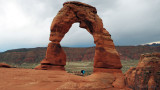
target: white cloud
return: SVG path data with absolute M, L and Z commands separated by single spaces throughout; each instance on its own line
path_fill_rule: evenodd
M 19 3 L 20 2 L 5 2 L 4 1 L 3 6 L 0 7 L 0 10 L 3 10 L 3 14 L 0 14 L 0 20 L 1 18 L 0 27 L 1 27 L 0 32 L 0 46 L 1 51 L 8 49 L 21 48 L 34 47 L 47 46 L 48 41 L 49 43 L 48 37 L 49 39 L 49 33 L 50 25 L 52 21 L 53 17 L 47 17 L 42 20 L 42 19 L 38 17 L 39 13 L 37 15 L 36 13 L 32 15 L 28 12 L 24 11 L 22 7 Z M 38 4 L 34 10 L 40 12 L 41 10 L 44 11 L 40 8 L 37 8 L 40 6 L 41 8 L 42 4 Z
M 121 45 L 136 45 L 149 42 L 155 41 L 159 41 L 160 37 L 160 36 L 157 35 L 157 33 L 160 33 L 159 28 L 160 30 L 159 24 L 160 26 L 160 22 L 157 20 L 160 20 L 160 7 L 157 5 L 160 4 L 160 1 L 153 2 L 152 0 L 131 0 L 125 1 L 127 0 L 119 0 L 117 3 L 118 7 L 117 8 L 113 8 L 109 10 L 107 10 L 103 13 L 100 14 L 104 22 L 104 25 L 108 30 L 111 34 L 116 44 Z
M 0 0 L 0 52 L 9 49 L 19 48 L 38 47 L 47 46 L 49 41 L 50 26 L 53 18 L 55 17 L 59 10 L 63 7 L 63 3 L 67 0 L 39 0 Z M 98 15 L 102 18 L 104 26 L 111 34 L 115 44 L 120 45 L 134 45 L 152 42 L 159 41 L 160 37 L 159 32 L 160 34 L 160 5 L 159 7 L 160 1 L 158 0 L 104 0 L 77 0 L 75 1 L 80 1 L 91 5 L 97 7 Z M 93 41 L 93 37 L 85 30 L 79 28 L 78 24 L 74 24 L 69 32 L 65 36 L 61 43 L 63 47 L 64 46 L 89 46 L 94 45 Z
M 94 42 L 93 37 L 87 30 L 79 27 L 79 23 L 74 23 L 76 24 L 73 24 L 69 31 L 69 33 L 68 31 L 64 37 L 61 42 L 62 46 L 78 47 L 81 46 L 82 47 L 86 46 L 84 47 L 89 46 L 94 46 Z

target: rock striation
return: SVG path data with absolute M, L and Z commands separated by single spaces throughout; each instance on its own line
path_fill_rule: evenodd
M 103 24 L 101 18 L 97 15 L 97 11 L 95 7 L 89 5 L 84 3 L 74 1 L 70 1 L 63 4 L 63 8 L 59 11 L 55 18 L 54 18 L 50 28 L 51 32 L 50 31 L 50 36 L 49 40 L 51 41 L 48 45 L 45 59 L 42 60 L 41 65 L 42 66 L 39 66 L 35 69 L 44 69 L 46 70 L 53 69 L 56 67 L 60 69 L 65 69 L 63 68 L 66 64 L 66 55 L 60 44 L 60 42 L 63 38 L 66 33 L 68 32 L 71 27 L 73 23 L 75 23 L 79 22 L 80 24 L 80 26 L 78 27 L 84 28 L 92 35 L 94 39 L 94 43 L 96 44 L 94 60 L 94 72 L 99 71 L 105 71 L 107 72 L 109 70 L 100 70 L 103 69 L 110 69 L 119 72 L 121 72 L 120 68 L 122 67 L 120 60 L 120 57 L 118 52 L 116 51 L 115 46 L 112 39 L 111 40 L 111 36 L 109 33 L 103 26 Z
M 136 68 L 133 67 L 128 70 L 125 74 L 125 78 L 126 86 L 135 90 L 160 90 L 160 53 L 154 53 L 150 54 L 142 54 L 139 62 Z

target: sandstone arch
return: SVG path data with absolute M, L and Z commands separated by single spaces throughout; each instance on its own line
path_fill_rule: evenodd
M 62 48 L 61 47 L 60 42 L 64 36 L 69 30 L 73 23 L 77 22 L 81 23 L 79 27 L 84 28 L 93 36 L 94 40 L 94 42 L 96 45 L 94 60 L 94 71 L 105 71 L 111 69 L 112 71 L 117 70 L 115 71 L 119 70 L 119 72 L 121 67 L 122 67 L 120 60 L 120 57 L 118 53 L 115 48 L 113 41 L 111 38 L 111 36 L 107 30 L 103 27 L 103 24 L 101 18 L 97 15 L 97 11 L 95 7 L 80 2 L 70 1 L 72 2 L 67 2 L 63 4 L 63 8 L 59 11 L 57 15 L 54 19 L 51 25 L 50 29 L 51 31 L 49 40 L 51 41 L 48 45 L 47 52 L 46 50 L 46 55 L 45 59 L 42 60 L 41 65 L 36 69 L 47 69 L 45 70 L 54 69 L 60 69 L 64 70 L 64 66 L 66 65 L 66 55 Z

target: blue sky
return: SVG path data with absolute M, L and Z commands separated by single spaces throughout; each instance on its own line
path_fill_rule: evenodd
M 50 41 L 49 40 L 50 26 L 53 19 L 62 7 L 64 2 L 69 0 L 0 0 L 0 52 L 11 49 L 23 48 L 46 47 Z M 98 14 L 102 19 L 104 26 L 111 34 L 114 41 L 115 45 L 136 45 L 153 42 L 160 41 L 160 0 L 73 0 L 78 1 L 86 3 L 91 5 L 97 8 Z M 93 38 L 85 29 L 79 28 L 79 23 L 75 23 L 70 30 L 65 36 L 61 42 L 61 46 L 72 47 L 85 47 L 94 46 Z

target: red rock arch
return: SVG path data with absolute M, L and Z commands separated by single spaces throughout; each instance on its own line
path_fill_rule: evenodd
M 64 51 L 61 47 L 60 42 L 64 36 L 69 30 L 71 27 L 73 23 L 77 22 L 81 23 L 79 27 L 84 28 L 92 35 L 94 39 L 94 43 L 96 44 L 94 60 L 94 71 L 103 71 L 107 69 L 112 69 L 112 70 L 116 69 L 116 70 L 121 68 L 122 66 L 120 61 L 120 57 L 118 53 L 115 48 L 113 41 L 111 38 L 111 36 L 107 30 L 103 27 L 103 24 L 101 18 L 97 15 L 97 11 L 95 7 L 80 2 L 70 1 L 72 2 L 67 2 L 63 4 L 63 8 L 59 11 L 55 18 L 54 18 L 50 28 L 51 31 L 49 40 L 51 41 L 48 45 L 48 46 L 45 59 L 42 60 L 41 65 L 36 69 L 64 69 L 64 67 L 66 64 L 66 55 Z

